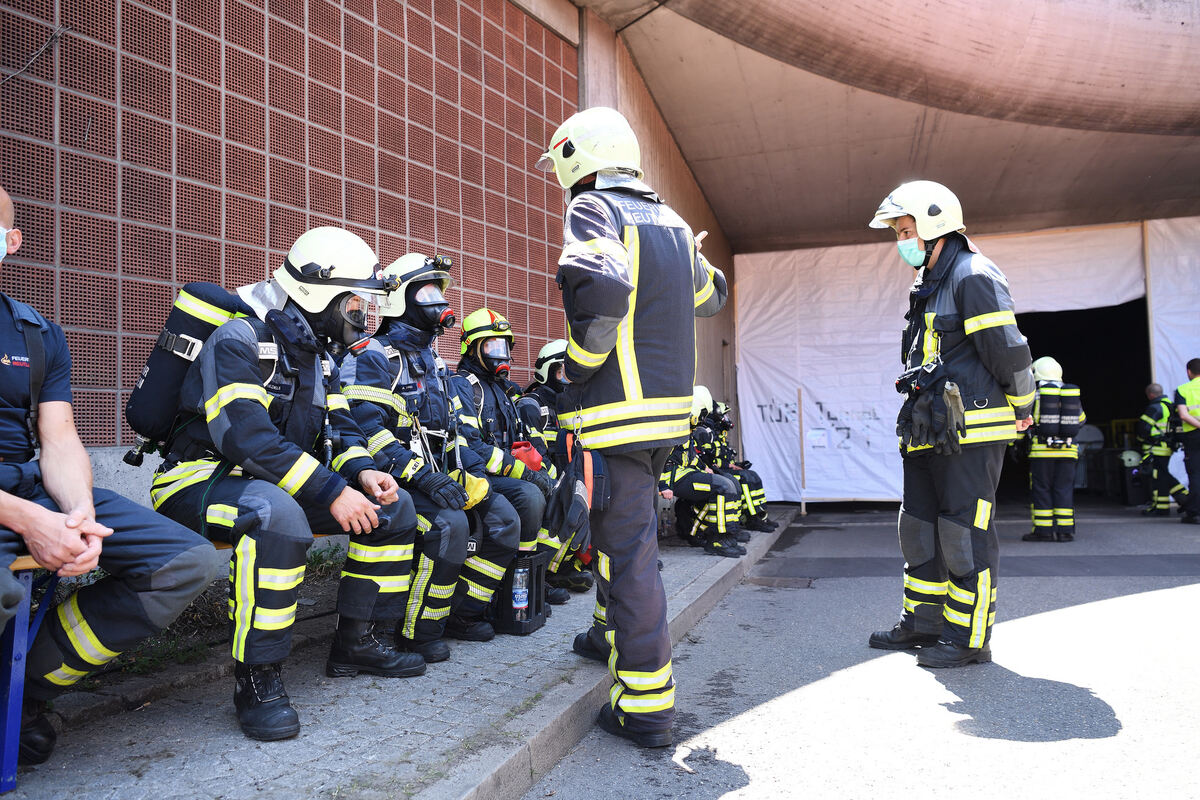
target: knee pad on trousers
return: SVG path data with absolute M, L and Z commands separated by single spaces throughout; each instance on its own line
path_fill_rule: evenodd
M 714 489 L 728 499 L 738 499 L 741 495 L 741 491 L 738 482 L 726 476 L 715 473 L 710 476 Z
M 935 526 L 933 522 L 922 520 L 901 509 L 898 520 L 898 532 L 901 551 L 906 562 L 911 566 L 924 564 L 934 559 L 936 554 L 935 535 Z
M 470 522 L 466 512 L 453 509 L 442 509 L 428 517 L 432 530 L 437 531 L 437 547 L 436 552 L 425 551 L 428 556 L 439 561 L 450 561 L 460 564 L 465 560 L 467 543 L 470 533 Z
M 185 550 L 150 575 L 149 586 L 153 591 L 140 592 L 138 596 L 149 621 L 160 629 L 164 628 L 174 621 L 193 599 L 203 592 L 216 575 L 220 566 L 224 562 L 208 542 Z
M 298 502 L 285 491 L 274 485 L 263 481 L 251 482 L 237 499 L 238 507 L 254 514 L 257 518 L 259 530 L 280 536 L 308 541 L 312 541 L 312 533 L 306 514 Z
M 957 576 L 968 575 L 974 572 L 975 564 L 973 555 L 972 536 L 971 529 L 957 524 L 945 518 L 939 518 L 937 528 L 943 556 L 947 568 L 951 575 Z

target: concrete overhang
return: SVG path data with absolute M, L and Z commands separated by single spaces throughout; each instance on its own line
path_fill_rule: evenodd
M 994 232 L 1200 214 L 1200 3 L 1069 0 L 988 4 L 959 0 L 905 5 L 902 17 L 884 0 L 829 3 L 822 0 L 580 0 L 619 31 L 736 252 L 879 241 L 865 225 L 883 195 L 903 180 L 920 177 L 941 181 L 960 194 L 970 232 Z

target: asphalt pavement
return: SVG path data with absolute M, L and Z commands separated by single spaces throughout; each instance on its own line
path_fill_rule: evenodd
M 644 751 L 594 728 L 523 796 L 527 799 L 586 800 L 676 798 L 889 798 L 954 794 L 976 798 L 1200 798 L 1195 771 L 1200 740 L 1200 687 L 1196 678 L 1200 649 L 1194 632 L 1200 608 L 1200 527 L 1140 517 L 1134 509 L 1081 499 L 1078 539 L 1072 543 L 1025 543 L 1019 537 L 1029 529 L 1027 506 L 1004 506 L 998 522 L 1001 548 L 993 663 L 951 670 L 920 669 L 911 653 L 871 650 L 865 641 L 872 630 L 888 628 L 898 619 L 901 583 L 894 509 L 822 511 L 818 505 L 781 535 L 771 550 L 674 649 L 679 710 L 674 747 Z

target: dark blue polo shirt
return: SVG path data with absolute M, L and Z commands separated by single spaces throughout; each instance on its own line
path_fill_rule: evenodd
M 7 460 L 22 460 L 32 448 L 26 425 L 25 418 L 30 402 L 31 376 L 27 347 L 18 319 L 36 322 L 41 326 L 46 362 L 45 373 L 40 398 L 40 402 L 61 401 L 71 402 L 70 370 L 71 360 L 64 334 L 58 325 L 49 321 L 30 306 L 15 301 L 0 292 L 0 458 Z

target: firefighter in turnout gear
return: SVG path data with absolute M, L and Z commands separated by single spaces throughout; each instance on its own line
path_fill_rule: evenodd
M 713 430 L 699 423 L 711 407 L 711 396 L 705 386 L 697 385 L 694 390 L 692 413 L 693 431 L 688 441 L 672 449 L 659 480 L 659 491 L 666 498 L 675 500 L 677 534 L 690 544 L 703 547 L 707 553 L 729 557 L 739 557 L 747 552 L 735 535 L 740 528 L 738 522 L 741 514 L 739 505 L 740 489 L 736 481 L 724 475 L 718 474 L 702 460 L 700 452 L 713 441 Z
M 26 653 L 24 694 L 8 699 L 22 709 L 17 758 L 21 764 L 43 764 L 52 754 L 57 734 L 46 715 L 48 702 L 141 641 L 167 627 L 212 580 L 217 564 L 209 544 L 190 530 L 112 491 L 93 488 L 91 463 L 76 428 L 72 403 L 71 358 L 63 330 L 32 307 L 0 293 L 0 462 L 0 629 L 17 613 L 26 589 L 9 572 L 15 557 L 28 552 L 44 568 L 61 576 L 80 576 L 100 565 L 107 576 L 85 585 L 48 613 Z M 22 241 L 10 196 L 0 187 L 0 259 L 18 251 Z
M 351 533 L 337 599 L 339 619 L 326 667 L 327 676 L 348 676 L 362 672 L 391 677 L 420 675 L 426 664 L 418 654 L 397 652 L 377 638 L 376 623 L 402 617 L 408 593 L 416 518 L 411 500 L 388 473 L 378 471 L 350 411 L 329 352 L 345 348 L 365 336 L 370 298 L 384 293 L 375 255 L 362 239 L 339 228 L 321 227 L 300 235 L 272 279 L 237 290 L 258 318 L 235 318 L 215 329 L 188 370 L 180 392 L 180 429 L 153 481 L 151 495 L 155 509 L 209 537 L 234 546 L 230 569 L 230 612 L 236 685 L 234 700 L 241 728 L 251 739 L 272 740 L 295 736 L 301 725 L 283 686 L 279 665 L 289 651 L 298 593 L 314 531 Z
M 514 399 L 520 397 L 520 388 L 508 380 L 515 337 L 506 319 L 484 307 L 464 317 L 461 339 L 461 358 L 457 371 L 450 379 L 450 388 L 462 408 L 461 431 L 467 446 L 481 461 L 496 502 L 511 509 L 519 520 L 518 536 L 484 540 L 478 556 L 467 560 L 455 597 L 455 618 L 450 626 L 491 626 L 482 620 L 486 608 L 518 550 L 531 551 L 536 549 L 552 480 L 548 472 L 532 468 L 513 452 L 513 443 L 526 440 L 518 434 L 524 430 Z
M 559 406 L 562 428 L 576 431 L 583 446 L 599 452 L 607 463 L 613 503 L 591 516 L 592 543 L 596 549 L 598 612 L 606 622 L 581 635 L 597 651 L 610 653 L 608 664 L 615 681 L 597 722 L 607 731 L 648 747 L 669 745 L 674 714 L 674 687 L 664 591 L 657 566 L 656 486 L 671 448 L 687 440 L 696 360 L 695 317 L 716 314 L 728 294 L 723 274 L 706 262 L 688 225 L 643 182 L 638 141 L 624 116 L 610 108 L 596 107 L 576 113 L 556 130 L 537 166 L 554 171 L 561 185 L 570 192 L 557 278 L 569 327 L 565 372 L 568 383 Z
M 736 482 L 740 491 L 740 525 L 748 531 L 771 532 L 778 526 L 768 518 L 765 506 L 765 488 L 759 475 L 751 469 L 750 462 L 737 460 L 737 451 L 731 446 L 728 436 L 733 424 L 728 405 L 719 401 L 705 417 L 706 426 L 712 431 L 712 443 L 700 448 L 702 459 L 716 472 Z
M 1173 498 L 1181 509 L 1186 508 L 1188 491 L 1169 471 L 1169 462 L 1174 449 L 1174 439 L 1178 422 L 1174 408 L 1163 394 L 1162 385 L 1152 382 L 1145 389 L 1148 402 L 1136 426 L 1136 435 L 1141 449 L 1143 474 L 1149 471 L 1152 481 L 1151 502 L 1141 513 L 1148 516 L 1168 516 L 1170 512 L 1170 503 Z
M 903 458 L 903 500 L 898 522 L 900 546 L 905 559 L 903 609 L 900 622 L 890 630 L 871 634 L 869 646 L 884 649 L 920 649 L 917 663 L 929 667 L 953 667 L 990 660 L 989 636 L 994 619 L 998 543 L 992 510 L 1006 445 L 1030 425 L 1035 392 L 1028 343 L 1017 327 L 1006 278 L 965 236 L 961 205 L 949 188 L 927 180 L 902 184 L 883 200 L 869 226 L 894 229 L 901 260 L 920 271 L 912 288 L 901 353 L 904 370 L 896 385 L 906 396 L 897 423 Z
M 525 396 L 536 399 L 539 405 L 540 419 L 539 427 L 556 471 L 560 474 L 566 469 L 567 459 L 565 436 L 561 434 L 557 411 L 558 399 L 565 387 L 564 376 L 567 342 L 563 339 L 557 339 L 549 342 L 540 349 L 535 364 L 535 381 L 526 388 Z M 569 558 L 563 559 L 555 571 L 553 560 L 546 576 L 548 586 L 584 593 L 594 585 L 590 567 L 581 560 L 579 553 L 574 553 Z
M 1073 439 L 1086 419 L 1081 407 L 1079 387 L 1062 381 L 1062 368 L 1055 359 L 1047 356 L 1038 359 L 1032 364 L 1037 388 L 1029 452 L 1031 499 L 1033 530 L 1022 537 L 1024 541 L 1073 541 L 1075 532 L 1073 495 L 1078 448 Z
M 1177 387 L 1174 398 L 1176 412 L 1180 420 L 1180 433 L 1178 438 L 1183 450 L 1189 489 L 1186 504 L 1182 509 L 1181 523 L 1190 524 L 1200 524 L 1200 460 L 1200 358 L 1194 358 L 1187 361 L 1186 370 L 1189 381 Z
M 417 514 L 418 535 L 414 553 L 414 570 L 407 607 L 395 630 L 397 648 L 419 653 L 430 663 L 446 660 L 451 652 L 442 639 L 456 584 L 467 553 L 469 531 L 467 491 L 448 474 L 454 470 L 481 471 L 477 458 L 458 443 L 458 400 L 448 391 L 448 368 L 434 349 L 435 339 L 456 323 L 445 294 L 453 284 L 447 259 L 410 252 L 383 270 L 383 278 L 397 287 L 379 302 L 380 329 L 358 355 L 342 362 L 342 381 L 353 415 L 367 437 L 368 446 L 379 468 L 391 472 L 410 491 Z M 516 531 L 516 517 L 486 500 L 471 507 L 493 529 L 507 536 Z

